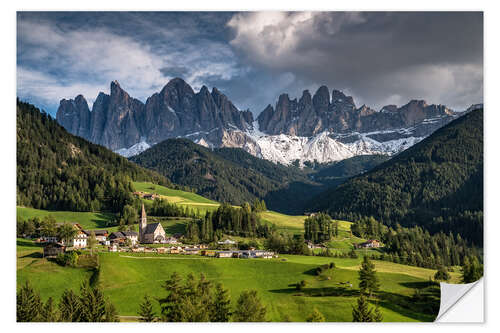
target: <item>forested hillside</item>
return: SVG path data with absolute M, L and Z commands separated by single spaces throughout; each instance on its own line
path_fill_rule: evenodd
M 317 168 L 316 172 L 311 175 L 312 179 L 323 184 L 333 185 L 337 185 L 343 182 L 348 178 L 361 174 L 370 170 L 376 166 L 390 159 L 390 157 L 386 155 L 360 155 L 345 159 L 338 162 Z
M 336 188 L 318 195 L 310 204 L 310 209 L 328 211 L 332 216 L 355 221 L 362 216 L 373 216 L 385 224 L 394 226 L 398 223 L 407 226 L 420 225 L 432 232 L 440 231 L 457 233 L 477 245 L 482 245 L 483 225 L 483 110 L 475 110 L 452 122 L 421 142 L 368 172 L 353 178 Z
M 122 209 L 123 205 L 132 202 L 132 191 L 131 180 L 140 181 L 149 181 L 168 186 L 173 186 L 166 178 L 154 172 L 140 167 L 130 162 L 126 159 L 101 146 L 92 144 L 81 138 L 70 134 L 52 118 L 32 105 L 17 100 L 17 205 L 41 209 L 83 211 L 96 211 L 103 210 L 118 211 Z
M 252 202 L 257 198 L 265 200 L 269 208 L 289 212 L 293 205 L 292 200 L 298 204 L 303 203 L 303 197 L 312 190 L 316 193 L 320 192 L 321 186 L 310 181 L 305 174 L 297 168 L 290 168 L 257 158 L 240 149 L 226 148 L 212 150 L 196 144 L 186 139 L 169 139 L 158 144 L 138 155 L 130 158 L 130 160 L 144 167 L 157 171 L 170 179 L 176 184 L 185 185 L 196 189 L 199 194 L 221 202 L 226 202 L 239 205 L 245 202 Z M 288 190 L 293 187 L 293 191 Z

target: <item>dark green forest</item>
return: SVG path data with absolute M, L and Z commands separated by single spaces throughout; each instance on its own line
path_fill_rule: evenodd
M 316 196 L 310 203 L 310 210 L 326 211 L 334 218 L 339 218 L 355 221 L 364 216 L 371 216 L 389 226 L 394 226 L 398 223 L 406 227 L 419 225 L 434 233 L 441 231 L 459 234 L 473 244 L 482 246 L 483 224 L 483 110 L 475 110 L 455 120 L 414 146 L 404 151 L 390 160 L 381 164 L 364 174 L 352 178 L 343 184 Z
M 367 170 L 387 159 L 387 157 L 378 155 L 355 158 L 333 164 L 320 166 L 317 170 L 302 170 L 294 166 L 289 167 L 258 158 L 239 148 L 221 148 L 212 150 L 198 145 L 187 139 L 168 139 L 140 154 L 129 159 L 146 168 L 154 170 L 169 178 L 174 183 L 195 189 L 197 193 L 217 201 L 240 205 L 246 202 L 252 202 L 256 199 L 264 199 L 269 209 L 289 214 L 301 214 L 306 208 L 304 199 L 320 193 L 326 189 L 326 185 L 331 186 L 340 184 L 350 177 Z
M 256 199 L 264 199 L 270 209 L 283 210 L 290 206 L 290 202 L 285 199 L 299 200 L 297 192 L 281 195 L 279 191 L 284 190 L 295 184 L 301 184 L 296 188 L 304 194 L 312 188 L 318 188 L 315 193 L 319 193 L 321 186 L 310 181 L 305 173 L 297 168 L 290 168 L 257 158 L 240 149 L 226 148 L 211 150 L 196 144 L 186 139 L 169 139 L 154 146 L 141 154 L 130 158 L 130 160 L 146 168 L 154 170 L 171 179 L 174 183 L 187 186 L 196 189 L 197 193 L 217 201 L 240 205 L 246 202 L 252 202 Z
M 90 143 L 82 138 L 71 135 L 51 117 L 34 106 L 30 104 L 17 100 L 17 205 L 26 206 L 41 209 L 77 211 L 99 211 L 104 210 L 116 212 L 121 211 L 124 205 L 133 203 L 131 181 L 149 181 L 171 187 L 172 183 L 163 176 L 138 166 L 122 157 L 101 146 Z
M 465 258 L 476 258 L 482 262 L 482 255 L 480 250 L 476 247 L 469 244 L 459 234 L 445 233 L 441 231 L 433 234 L 419 226 L 409 228 L 401 227 L 398 223 L 394 228 L 386 226 L 372 217 L 364 217 L 352 224 L 351 229 L 352 233 L 357 236 L 368 239 L 376 239 L 382 241 L 385 246 L 381 259 L 403 264 L 436 269 L 442 266 L 457 266 L 465 264 Z

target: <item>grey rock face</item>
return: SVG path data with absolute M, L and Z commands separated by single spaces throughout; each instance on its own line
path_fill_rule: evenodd
M 129 96 L 116 81 L 111 82 L 110 95 L 100 92 L 90 111 L 84 98 L 80 95 L 73 100 L 61 100 L 56 117 L 59 123 L 72 133 L 83 137 L 91 141 L 105 146 L 113 150 L 130 147 L 143 140 L 153 144 L 169 138 L 188 135 L 198 132 L 209 132 L 218 129 L 238 129 L 244 131 L 251 128 L 253 120 L 252 112 L 246 111 L 239 111 L 227 97 L 214 87 L 211 93 L 205 85 L 197 94 L 183 79 L 176 78 L 168 82 L 161 91 L 148 98 L 145 104 L 138 100 Z
M 281 94 L 275 107 L 268 105 L 257 118 L 261 131 L 270 135 L 285 134 L 309 137 L 323 131 L 329 131 L 334 133 L 367 132 L 397 129 L 416 125 L 427 119 L 440 118 L 451 120 L 456 113 L 442 105 L 428 105 L 424 100 L 413 100 L 399 108 L 394 105 L 387 105 L 378 112 L 365 105 L 357 108 L 353 98 L 334 88 L 330 96 L 327 86 L 321 86 L 316 92 L 312 98 L 308 91 L 304 91 L 298 103 L 295 99 L 291 101 L 287 94 Z

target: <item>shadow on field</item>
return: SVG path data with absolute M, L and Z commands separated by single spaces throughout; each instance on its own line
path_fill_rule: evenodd
M 101 213 L 97 213 L 94 215 L 98 218 L 91 220 L 96 224 L 96 228 L 104 228 L 112 226 L 113 225 L 109 225 L 112 223 L 113 217 L 111 214 Z
M 16 242 L 17 246 L 34 247 L 44 247 L 41 244 L 32 242 L 33 241 L 18 239 Z
M 415 289 L 421 289 L 426 288 L 431 286 L 436 285 L 435 282 L 429 281 L 420 281 L 418 282 L 400 282 L 399 284 L 405 287 Z
M 164 228 L 166 233 L 169 234 L 184 233 L 185 231 L 185 223 L 177 223 L 167 226 Z
M 421 294 L 417 297 L 413 296 L 409 296 L 393 293 L 383 291 L 378 293 L 379 305 L 383 307 L 411 318 L 421 321 L 433 321 L 439 312 L 440 304 L 440 293 L 439 288 L 426 288 L 420 290 Z M 370 300 L 371 303 L 375 304 L 375 301 Z
M 295 288 L 268 290 L 273 293 L 294 294 L 297 296 L 320 297 L 335 296 L 339 296 L 350 297 L 360 295 L 358 290 L 349 289 L 341 287 L 326 287 L 324 288 L 304 288 L 300 291 Z
M 22 258 L 43 258 L 43 254 L 39 252 L 34 252 L 29 254 L 28 254 L 21 257 Z
M 315 276 L 317 275 L 316 270 L 317 272 L 317 268 L 313 268 L 304 272 L 303 273 L 303 274 L 308 275 Z

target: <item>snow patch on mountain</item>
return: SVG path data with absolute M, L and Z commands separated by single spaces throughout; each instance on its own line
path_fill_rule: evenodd
M 151 147 L 151 145 L 144 141 L 142 141 L 128 148 L 122 148 L 115 151 L 115 153 L 117 153 L 124 157 L 129 158 L 129 157 L 137 155 Z
M 267 135 L 259 131 L 258 123 L 255 122 L 252 129 L 246 133 L 249 137 L 248 143 L 242 148 L 256 156 L 255 151 L 259 151 L 262 158 L 285 165 L 289 165 L 298 160 L 301 167 L 306 161 L 324 163 L 335 162 L 355 156 L 362 155 L 380 154 L 393 155 L 402 151 L 421 141 L 424 137 L 413 137 L 413 136 L 380 142 L 369 137 L 377 132 L 363 133 L 350 133 L 349 136 L 357 135 L 358 139 L 352 142 L 346 143 L 339 141 L 335 134 L 324 131 L 312 137 L 308 137 L 292 136 L 283 134 L 277 135 Z

